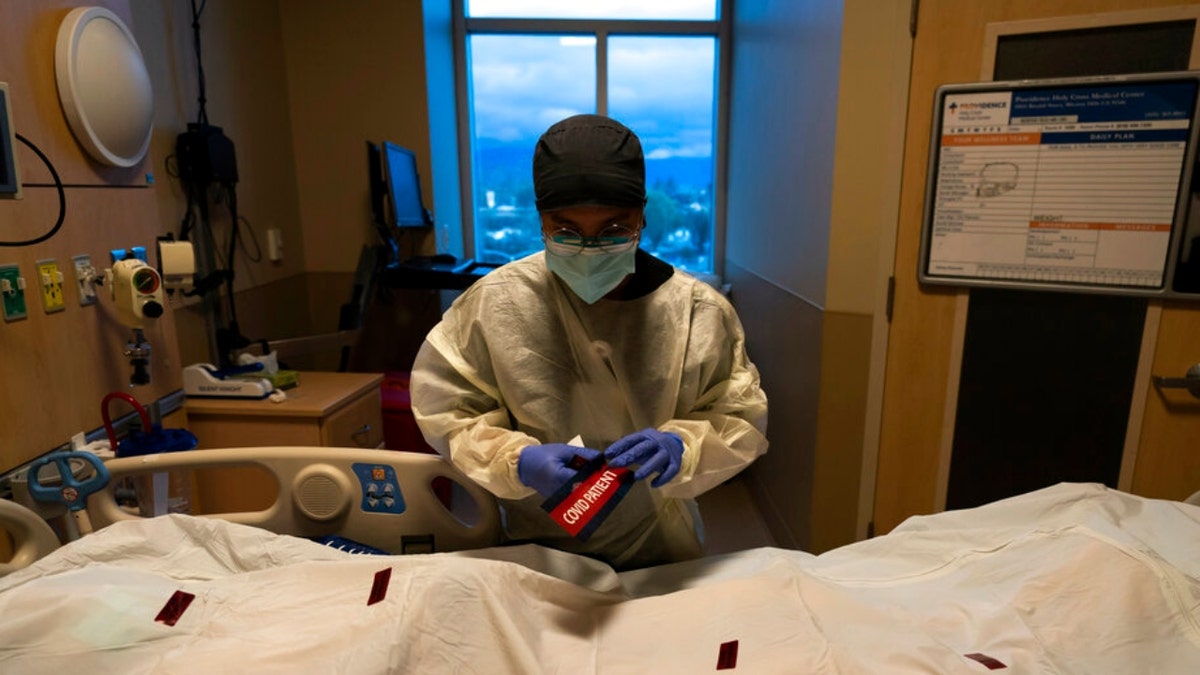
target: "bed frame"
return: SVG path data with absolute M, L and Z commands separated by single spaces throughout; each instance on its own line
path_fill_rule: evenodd
M 95 530 L 117 521 L 141 518 L 117 503 L 114 487 L 124 479 L 171 471 L 200 470 L 233 467 L 254 467 L 266 471 L 275 480 L 277 499 L 264 510 L 206 515 L 279 533 L 315 539 L 333 535 L 392 554 L 421 553 L 484 548 L 501 543 L 500 517 L 495 498 L 437 455 L 401 451 L 320 447 L 266 447 L 220 449 L 160 454 L 110 460 L 104 463 L 111 477 L 107 487 L 89 497 L 86 511 Z M 59 546 L 58 538 L 43 519 L 15 502 L 0 499 L 0 529 L 8 530 L 14 538 L 14 555 L 9 563 L 0 563 L 0 577 L 25 566 Z M 454 484 L 449 508 L 433 488 L 434 479 L 447 479 Z
M 57 549 L 60 545 L 57 535 L 43 519 L 31 510 L 13 501 L 0 498 L 0 532 L 7 531 L 14 540 L 13 554 L 9 562 L 0 562 L 0 577 L 27 566 L 40 558 Z

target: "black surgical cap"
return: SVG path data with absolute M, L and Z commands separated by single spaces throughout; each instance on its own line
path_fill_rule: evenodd
M 631 130 L 615 120 L 600 115 L 576 115 L 554 124 L 540 138 L 535 148 L 533 162 L 533 178 L 537 210 L 544 211 L 583 205 L 622 207 L 642 207 L 645 203 L 645 171 L 643 153 L 639 139 Z

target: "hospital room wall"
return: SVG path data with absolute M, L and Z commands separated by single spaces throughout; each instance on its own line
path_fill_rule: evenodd
M 392 141 L 415 152 L 426 205 L 431 204 L 429 117 L 427 106 L 422 5 L 418 0 L 361 0 L 333 3 L 326 0 L 280 0 L 281 12 L 300 203 L 306 250 L 313 252 L 307 261 L 308 271 L 340 273 L 355 271 L 362 245 L 375 240 L 370 217 L 364 141 Z M 418 231 L 401 245 L 432 245 L 432 232 Z
M 140 166 L 129 169 L 106 168 L 87 158 L 66 127 L 55 89 L 53 55 L 58 24 L 78 2 L 35 2 L 31 0 L 3 4 L 4 79 L 13 85 L 16 127 L 42 147 L 67 183 L 89 187 L 67 187 L 67 218 L 61 232 L 45 244 L 10 250 L 0 262 L 19 262 L 28 279 L 35 259 L 53 258 L 66 265 L 74 254 L 88 253 L 96 266 L 106 267 L 108 249 L 141 245 L 153 250 L 155 236 L 177 231 L 187 205 L 170 163 L 176 136 L 196 119 L 198 90 L 189 1 L 131 2 L 116 0 L 95 3 L 111 8 L 129 24 L 144 56 L 154 93 L 154 129 L 148 156 Z M 245 255 L 238 258 L 239 315 L 244 333 L 261 338 L 308 334 L 315 288 L 326 286 L 306 272 L 299 210 L 279 4 L 276 0 L 207 3 L 201 22 L 209 120 L 236 143 L 240 179 L 237 187 L 240 211 L 264 243 L 267 229 L 280 228 L 286 252 L 282 261 L 250 263 Z M 68 305 L 62 313 L 43 314 L 33 292 L 29 318 L 2 326 L 0 373 L 4 382 L 50 382 L 51 387 L 7 388 L 13 401 L 4 400 L 0 447 L 6 448 L 4 466 L 42 453 L 68 440 L 70 433 L 99 427 L 99 399 L 108 391 L 126 387 L 130 370 L 121 352 L 129 331 L 115 324 L 107 297 L 92 307 L 79 306 L 66 268 Z M 197 302 L 174 297 L 167 315 L 146 332 L 154 351 L 152 385 L 132 391 L 141 401 L 150 402 L 180 387 L 180 366 L 208 358 L 204 324 Z M 47 230 L 57 211 L 50 188 L 31 188 L 24 200 L 3 205 L 4 238 L 25 238 Z M 34 154 L 21 149 L 18 157 L 24 182 L 48 182 L 50 177 Z M 228 236 L 228 220 L 219 208 L 213 220 L 218 241 Z M 55 425 L 22 425 L 15 420 L 56 419 Z
M 379 241 L 371 224 L 365 143 L 390 141 L 414 151 L 425 205 L 432 205 L 432 176 L 422 3 L 417 0 L 361 0 L 333 3 L 322 0 L 280 0 L 301 221 L 304 234 L 313 330 L 318 333 L 336 330 L 340 305 L 348 300 L 362 247 Z M 423 336 L 439 319 L 435 291 L 396 289 L 377 295 L 366 316 L 350 368 L 370 371 L 408 370 Z M 432 229 L 415 229 L 398 236 L 401 257 L 433 254 L 436 243 Z
M 142 245 L 151 249 L 159 229 L 155 192 L 166 188 L 165 183 L 150 183 L 145 176 L 154 169 L 150 160 L 129 168 L 107 167 L 89 158 L 69 130 L 57 93 L 54 64 L 55 44 L 59 25 L 77 2 L 46 0 L 8 0 L 0 8 L 0 80 L 8 82 L 14 130 L 37 146 L 52 162 L 63 183 L 66 208 L 62 227 L 51 239 L 30 246 L 0 248 L 0 264 L 17 264 L 26 282 L 27 317 L 13 321 L 0 321 L 0 428 L 0 473 L 69 441 L 72 434 L 101 426 L 100 401 L 112 390 L 127 390 L 132 368 L 122 353 L 133 332 L 116 322 L 114 304 L 102 288 L 96 304 L 81 306 L 71 267 L 72 256 L 87 254 L 98 268 L 107 267 L 109 249 Z M 50 232 L 59 214 L 59 205 L 48 169 L 28 147 L 17 143 L 18 174 L 25 185 L 23 200 L 0 200 L 0 241 L 28 240 Z M 147 326 L 145 334 L 153 349 L 150 384 L 131 391 L 141 400 L 149 402 L 181 387 L 174 316 L 169 312 Z M 45 312 L 35 263 L 55 259 L 65 278 L 61 311 Z M 129 24 L 134 21 L 128 0 L 106 0 L 87 4 L 107 7 Z M 114 406 L 114 414 L 124 414 L 128 409 Z
M 103 270 L 111 248 L 141 245 L 153 252 L 155 236 L 177 231 L 187 204 L 173 172 L 174 139 L 198 116 L 198 84 L 189 1 L 133 2 L 126 0 L 7 0 L 0 8 L 0 79 L 10 84 L 14 127 L 48 155 L 66 184 L 67 211 L 62 230 L 51 240 L 26 248 L 0 248 L 0 264 L 17 263 L 27 281 L 28 318 L 0 324 L 0 416 L 0 471 L 18 465 L 68 441 L 72 433 L 99 428 L 102 395 L 128 386 L 130 368 L 122 351 L 132 332 L 116 324 L 111 301 L 103 294 L 96 305 L 80 306 L 69 267 L 72 256 L 85 253 Z M 378 0 L 341 4 L 324 32 L 313 30 L 335 12 L 334 3 L 267 0 L 209 0 L 201 20 L 208 119 L 237 144 L 239 208 L 265 246 L 267 229 L 280 229 L 285 250 L 282 261 L 237 259 L 237 306 L 243 334 L 257 338 L 293 337 L 336 326 L 337 306 L 347 298 L 360 247 L 373 238 L 368 226 L 364 139 L 391 140 L 414 147 L 424 175 L 429 171 L 420 3 Z M 83 5 L 108 6 L 129 25 L 143 54 L 154 93 L 154 128 L 148 155 L 141 165 L 127 169 L 105 167 L 87 157 L 69 130 L 58 99 L 54 73 L 54 46 L 59 24 L 72 8 Z M 204 322 L 196 302 L 175 297 L 164 317 L 145 331 L 153 349 L 151 385 L 131 390 L 144 403 L 181 389 L 181 366 L 208 359 Z M 22 201 L 0 201 L 0 240 L 35 238 L 53 226 L 58 210 L 53 188 L 29 187 Z M 64 311 L 44 313 L 33 272 L 37 260 L 56 259 L 66 276 Z M 21 179 L 27 184 L 51 182 L 48 171 L 30 149 L 17 145 Z M 218 241 L 228 236 L 228 221 L 219 207 L 213 220 Z M 337 90 L 338 79 L 363 83 L 357 91 Z
M 239 207 L 265 250 L 268 229 L 279 229 L 283 243 L 283 260 L 254 262 L 240 253 L 236 265 L 236 304 L 241 332 L 251 339 L 281 339 L 329 332 L 337 329 L 338 309 L 349 297 L 361 248 L 376 241 L 370 222 L 364 140 L 390 140 L 415 150 L 422 175 L 428 175 L 429 156 L 420 3 L 377 0 L 336 3 L 301 0 L 212 0 L 204 5 L 201 36 L 209 120 L 237 144 Z M 135 3 L 136 33 L 150 66 L 155 89 L 157 134 L 150 153 L 161 170 L 173 149 L 174 137 L 196 118 L 198 86 L 191 26 L 191 4 L 186 0 L 158 3 Z M 207 352 L 203 316 L 194 304 L 177 312 L 184 363 L 206 360 Z M 181 192 L 173 183 L 158 195 L 160 219 L 166 229 L 176 229 L 186 204 Z M 327 371 L 337 366 L 337 353 L 332 351 L 303 357 L 294 366 Z M 417 251 L 430 244 L 419 234 L 408 243 Z M 218 221 L 214 229 L 219 239 L 226 237 L 227 223 Z
M 735 6 L 730 146 L 727 273 L 746 332 L 751 357 L 759 368 L 772 407 L 768 433 L 772 449 L 749 472 L 763 514 L 778 543 L 820 552 L 857 539 L 863 509 L 864 478 L 868 399 L 872 350 L 883 309 L 899 190 L 898 180 L 911 39 L 908 34 L 909 0 L 847 0 L 839 6 L 821 2 L 773 3 L 762 0 L 740 0 Z
M 305 247 L 299 203 L 279 3 L 274 0 L 252 0 L 245 2 L 207 1 L 200 20 L 207 118 L 234 143 L 238 171 L 237 196 L 246 248 L 235 255 L 235 306 L 242 334 L 256 338 L 275 338 L 307 333 L 310 327 Z M 186 0 L 132 3 L 134 31 L 149 67 L 155 96 L 155 131 L 149 157 L 158 179 L 156 198 L 161 231 L 177 233 L 188 204 L 178 181 L 172 177 L 176 136 L 199 118 L 199 84 L 191 15 L 192 4 Z M 185 364 L 210 360 L 204 319 L 199 302 L 176 303 L 181 355 Z M 230 228 L 228 210 L 216 206 L 211 217 L 212 229 L 223 261 Z M 278 229 L 284 246 L 282 260 L 272 262 L 265 253 L 268 231 Z M 260 248 L 265 252 L 257 262 L 251 260 Z

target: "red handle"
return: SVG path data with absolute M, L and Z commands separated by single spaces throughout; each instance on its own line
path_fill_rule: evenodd
M 116 453 L 118 442 L 111 421 L 109 413 L 109 404 L 114 399 L 121 399 L 129 403 L 138 413 L 141 419 L 143 429 L 148 433 L 151 429 L 151 422 L 148 414 L 144 407 L 130 394 L 120 391 L 113 391 L 106 395 L 101 401 L 101 411 L 105 429 L 112 452 Z

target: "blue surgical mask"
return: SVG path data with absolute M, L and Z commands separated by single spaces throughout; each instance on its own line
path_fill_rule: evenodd
M 613 253 L 586 250 L 578 255 L 564 256 L 547 249 L 545 257 L 548 268 L 567 284 L 575 294 L 588 304 L 592 304 L 616 288 L 626 276 L 634 272 L 637 246 L 632 246 L 627 250 Z

